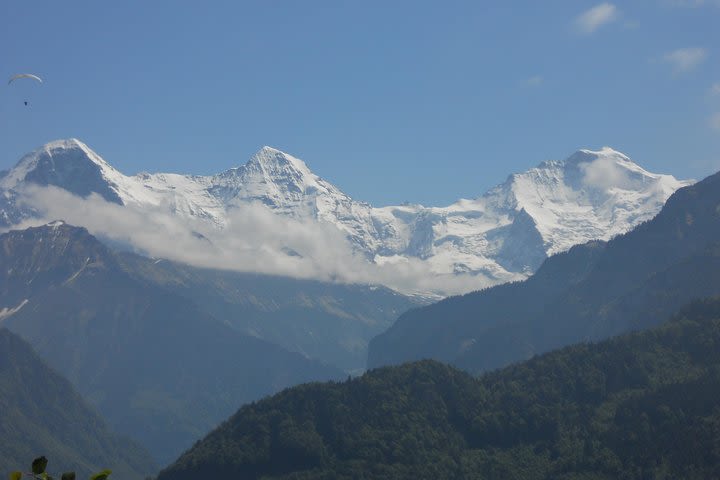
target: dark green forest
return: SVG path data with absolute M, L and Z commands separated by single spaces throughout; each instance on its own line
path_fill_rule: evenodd
M 432 360 L 373 370 L 361 377 L 341 382 L 306 384 L 246 406 L 159 475 L 159 480 L 187 480 L 201 478 L 286 479 L 567 479 L 720 479 L 720 300 L 693 303 L 663 326 L 597 343 L 571 346 L 477 378 Z

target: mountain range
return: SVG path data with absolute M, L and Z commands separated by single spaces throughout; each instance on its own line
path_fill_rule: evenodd
M 115 431 L 136 440 L 150 451 L 159 464 L 170 460 L 242 404 L 292 385 L 313 380 L 341 378 L 345 375 L 341 370 L 256 337 L 248 335 L 209 314 L 191 300 L 148 279 L 164 276 L 162 272 L 153 272 L 154 260 L 134 258 L 133 266 L 145 273 L 133 273 L 122 258 L 83 229 L 56 222 L 50 225 L 5 233 L 0 238 L 0 324 L 27 340 L 44 360 L 74 384 L 78 391 L 96 407 Z
M 114 429 L 141 442 L 161 464 L 169 461 L 238 407 L 289 386 L 314 380 L 337 379 L 361 370 L 369 339 L 394 324 L 370 342 L 369 367 L 428 358 L 440 359 L 475 373 L 500 367 L 561 346 L 653 325 L 693 297 L 715 294 L 718 249 L 716 177 L 695 184 L 647 172 L 619 152 L 582 150 L 563 161 L 550 161 L 508 180 L 480 197 L 441 208 L 410 205 L 377 208 L 357 202 L 311 172 L 301 160 L 265 146 L 245 165 L 211 177 L 170 174 L 122 175 L 80 141 L 55 141 L 21 159 L 15 168 L 0 174 L 0 218 L 9 231 L 0 236 L 0 323 L 25 339 L 96 407 Z M 382 285 L 434 294 L 515 281 L 427 306 L 430 296 L 406 296 Z M 57 221 L 26 229 L 52 218 L 66 218 L 88 229 Z M 303 434 L 298 442 L 318 443 Z
M 299 386 L 241 409 L 159 475 L 160 480 L 182 480 L 203 475 L 274 479 L 371 478 L 556 478 L 571 479 L 714 478 L 720 452 L 713 439 L 720 423 L 717 398 L 720 301 L 720 172 L 674 193 L 656 217 L 607 242 L 594 240 L 548 258 L 531 278 L 444 300 L 403 314 L 391 329 L 371 341 L 370 367 L 402 362 L 401 366 L 374 368 L 357 380 Z M 473 373 L 485 372 L 478 379 L 430 359 L 407 364 L 423 357 L 446 361 Z M 644 330 L 607 340 L 599 340 L 631 330 Z
M 324 179 L 315 175 L 301 159 L 265 146 L 244 165 L 212 176 L 185 175 L 166 173 L 123 175 L 79 140 L 54 141 L 23 157 L 13 169 L 0 174 L 0 222 L 7 226 L 35 216 L 61 215 L 71 223 L 87 226 L 93 233 L 127 241 L 155 256 L 171 258 L 188 263 L 293 276 L 301 275 L 296 263 L 314 257 L 319 266 L 313 278 L 331 278 L 358 283 L 380 283 L 410 291 L 444 293 L 470 290 L 531 275 L 547 256 L 593 239 L 607 240 L 653 217 L 672 193 L 690 182 L 647 172 L 621 153 L 606 147 L 599 151 L 581 150 L 562 161 L 547 161 L 523 173 L 510 175 L 505 182 L 473 200 L 461 200 L 444 208 L 409 205 L 377 207 L 355 200 Z M 104 202 L 136 210 L 148 224 L 158 211 L 171 216 L 184 229 L 201 241 L 200 250 L 219 249 L 218 232 L 230 231 L 234 242 L 223 251 L 226 257 L 245 250 L 252 254 L 235 263 L 224 257 L 222 265 L 208 265 L 187 251 L 179 252 L 173 241 L 141 240 L 136 234 L 116 228 L 118 210 L 97 214 L 116 219 L 114 227 L 92 221 L 92 206 L 60 208 L 62 202 L 25 195 L 29 186 L 55 186 L 81 198 L 94 193 Z M 251 241 L 270 221 L 240 222 L 242 230 L 231 230 L 238 223 L 237 214 L 250 205 L 262 205 L 278 216 L 297 221 L 299 225 L 321 225 L 330 229 L 304 232 L 300 241 L 291 239 L 297 224 L 280 224 L 267 235 Z M 347 243 L 347 250 L 380 270 L 337 266 L 345 246 L 337 246 L 338 238 Z M 414 284 L 417 278 L 433 276 L 444 280 Z M 316 258 L 336 249 L 342 252 L 331 258 Z M 400 280 L 394 271 L 402 268 L 410 269 Z M 272 244 L 278 247 L 265 257 L 261 256 Z M 457 276 L 467 278 L 464 283 L 450 283 Z M 170 220 L 158 220 L 166 229 Z M 241 236 L 247 243 L 236 244 Z M 313 249 L 308 244 L 324 244 Z M 263 259 L 253 263 L 254 255 Z
M 629 331 L 653 326 L 684 304 L 696 299 L 720 294 L 720 172 L 693 185 L 682 188 L 674 193 L 656 217 L 607 242 L 594 241 L 581 245 L 547 259 L 534 276 L 525 281 L 507 284 L 447 299 L 426 307 L 414 309 L 401 316 L 390 329 L 372 340 L 369 350 L 369 368 L 428 358 L 449 362 L 473 372 L 485 371 L 523 360 L 543 352 L 582 341 L 594 341 Z

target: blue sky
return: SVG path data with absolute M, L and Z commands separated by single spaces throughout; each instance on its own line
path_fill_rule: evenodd
M 409 201 L 432 205 L 445 205 L 460 197 L 476 197 L 512 172 L 524 170 L 544 160 L 564 158 L 577 149 L 608 145 L 624 152 L 649 170 L 698 179 L 720 169 L 720 2 L 716 0 L 637 0 L 622 2 L 549 1 L 545 2 L 277 0 L 211 2 L 154 0 L 121 2 L 10 0 L 0 2 L 0 76 L 29 71 L 46 79 L 41 87 L 30 81 L 4 85 L 0 101 L 0 169 L 11 167 L 23 153 L 56 138 L 79 137 L 124 173 L 163 171 L 209 174 L 242 164 L 262 145 L 272 145 L 306 160 L 312 170 L 356 198 L 379 206 Z

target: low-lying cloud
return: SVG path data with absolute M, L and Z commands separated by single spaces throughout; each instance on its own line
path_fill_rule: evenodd
M 356 251 L 340 230 L 330 224 L 316 221 L 299 220 L 275 214 L 262 203 L 243 205 L 229 211 L 226 228 L 219 229 L 201 221 L 178 217 L 164 207 L 124 206 L 108 202 L 96 194 L 81 198 L 59 188 L 32 186 L 22 192 L 22 201 L 40 212 L 41 217 L 13 227 L 24 228 L 60 219 L 70 224 L 84 227 L 94 235 L 127 245 L 148 256 L 176 261 L 200 267 L 277 275 L 342 283 L 381 284 L 405 293 L 432 293 L 446 295 L 462 293 L 486 287 L 498 282 L 482 275 L 437 274 L 421 259 L 407 258 L 402 261 L 377 265 Z
M 615 159 L 607 157 L 600 157 L 590 162 L 580 164 L 579 166 L 583 173 L 582 181 L 586 186 L 597 189 L 604 190 L 611 188 L 633 189 L 637 187 L 635 180 L 630 172 L 618 164 Z

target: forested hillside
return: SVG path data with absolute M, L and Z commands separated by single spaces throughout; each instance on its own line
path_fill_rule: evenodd
M 477 378 L 431 360 L 374 370 L 359 378 L 340 383 L 317 383 L 292 388 L 270 398 L 246 406 L 159 475 L 159 480 L 187 480 L 199 478 L 292 479 L 547 479 L 704 479 L 720 477 L 720 350 L 720 300 L 695 303 L 662 327 L 593 344 L 575 345 Z

